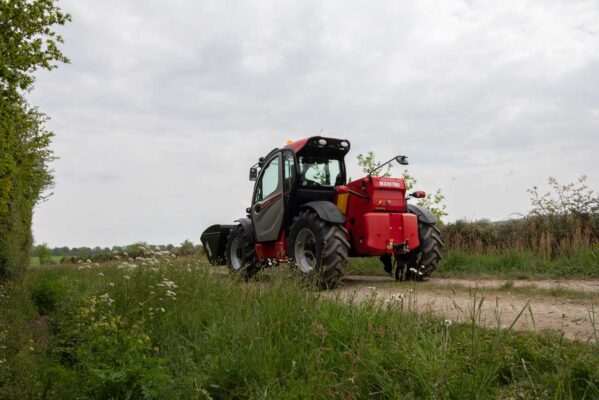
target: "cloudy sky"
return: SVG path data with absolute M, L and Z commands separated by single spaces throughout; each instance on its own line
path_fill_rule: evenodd
M 65 38 L 64 52 L 73 61 L 52 72 L 40 72 L 30 100 L 53 118 L 48 125 L 56 134 L 53 148 L 60 159 L 53 163 L 56 180 L 53 197 L 36 208 L 34 227 L 35 240 L 53 245 L 109 246 L 143 240 L 152 243 L 179 243 L 187 238 L 197 243 L 204 228 L 213 223 L 228 223 L 242 215 L 251 198 L 252 183 L 247 180 L 248 169 L 258 157 L 290 140 L 317 134 L 350 139 L 353 147 L 347 159 L 352 177 L 359 176 L 355 155 L 372 149 L 381 160 L 397 154 L 407 154 L 421 190 L 443 189 L 450 219 L 502 218 L 528 209 L 529 199 L 526 189 L 553 176 L 565 182 L 587 173 L 591 186 L 599 190 L 599 1 L 378 1 L 182 1 L 64 0 L 58 4 L 74 18 L 61 32 Z

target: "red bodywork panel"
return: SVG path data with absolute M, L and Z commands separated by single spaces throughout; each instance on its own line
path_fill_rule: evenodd
M 346 226 L 348 230 L 353 248 L 353 253 L 362 256 L 375 256 L 393 252 L 394 245 L 402 245 L 407 250 L 415 250 L 419 245 L 417 216 L 407 212 L 405 198 L 406 187 L 403 178 L 393 178 L 366 177 L 349 183 L 347 186 L 338 187 L 334 201 L 339 205 L 343 203 L 339 197 L 346 195 Z M 343 205 L 339 207 L 343 210 Z
M 310 138 L 306 138 L 295 141 L 288 144 L 284 147 L 290 148 L 293 152 L 297 154 L 307 143 L 312 137 L 308 137 Z
M 283 229 L 280 239 L 277 241 L 270 242 L 260 243 L 255 244 L 256 255 L 260 262 L 263 262 L 270 258 L 271 259 L 275 259 L 282 262 L 287 260 L 287 251 L 288 245 L 285 234 L 285 232 Z

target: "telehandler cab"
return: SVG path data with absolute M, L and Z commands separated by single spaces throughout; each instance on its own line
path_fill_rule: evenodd
M 406 195 L 406 185 L 403 178 L 387 178 L 371 176 L 372 171 L 365 177 L 346 183 L 346 171 L 344 158 L 350 149 L 350 141 L 317 136 L 291 142 L 282 148 L 274 149 L 250 168 L 250 180 L 256 181 L 250 207 L 246 209 L 247 216 L 236 220 L 237 225 L 214 225 L 205 230 L 201 239 L 210 262 L 215 265 L 228 264 L 231 272 L 248 278 L 270 261 L 293 261 L 304 275 L 314 279 L 320 288 L 332 288 L 344 274 L 349 257 L 362 257 L 379 256 L 386 271 L 399 279 L 421 280 L 431 275 L 441 257 L 441 234 L 435 225 L 436 219 L 430 211 L 417 205 L 408 203 L 408 198 L 422 198 L 426 193 L 419 191 Z M 407 166 L 407 156 L 398 156 L 376 168 L 395 161 Z

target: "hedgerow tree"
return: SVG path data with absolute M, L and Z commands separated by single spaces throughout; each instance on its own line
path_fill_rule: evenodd
M 53 134 L 43 127 L 47 117 L 29 104 L 24 95 L 33 88 L 34 74 L 38 69 L 52 70 L 61 62 L 69 62 L 57 47 L 63 39 L 53 31 L 53 27 L 65 24 L 71 18 L 57 7 L 54 0 L 0 0 L 0 277 L 19 274 L 28 264 L 32 240 L 31 227 L 33 208 L 43 198 L 43 194 L 52 184 L 52 177 L 48 164 L 54 157 L 49 147 Z
M 52 259 L 52 253 L 50 249 L 46 243 L 42 243 L 42 244 L 36 246 L 34 250 L 34 254 L 38 257 L 40 265 L 44 265 L 50 263 Z
M 437 189 L 433 195 L 429 194 L 424 198 L 419 200 L 417 204 L 429 209 L 437 218 L 441 223 L 443 217 L 447 216 L 446 207 L 444 203 L 445 196 L 442 194 L 441 189 Z M 376 157 L 373 151 L 369 151 L 366 155 L 358 154 L 357 158 L 358 164 L 362 169 L 362 171 L 367 174 L 382 164 L 376 160 Z M 418 182 L 416 178 L 409 174 L 408 170 L 404 170 L 403 175 L 408 192 L 414 189 Z M 392 162 L 385 167 L 373 172 L 372 176 L 391 177 Z
M 535 186 L 527 190 L 531 196 L 531 204 L 532 208 L 530 212 L 533 215 L 576 215 L 595 214 L 599 213 L 599 194 L 590 189 L 587 183 L 587 175 L 582 175 L 574 182 L 564 184 L 560 184 L 555 177 L 548 177 L 548 183 L 551 190 L 543 194 L 540 193 L 539 188 Z

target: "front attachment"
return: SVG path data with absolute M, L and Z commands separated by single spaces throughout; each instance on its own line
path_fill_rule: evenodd
M 209 261 L 212 265 L 225 265 L 227 261 L 225 253 L 228 235 L 234 227 L 234 225 L 212 225 L 203 232 L 201 236 L 201 241 L 205 252 Z

